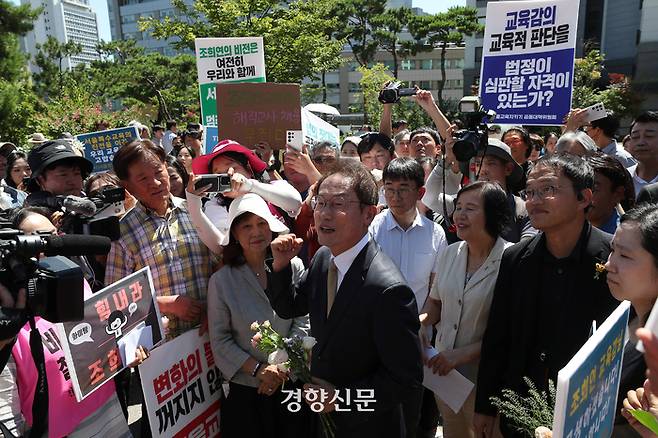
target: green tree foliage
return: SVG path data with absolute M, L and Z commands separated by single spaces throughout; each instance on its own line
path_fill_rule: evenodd
M 464 36 L 468 36 L 484 31 L 484 26 L 478 23 L 477 9 L 472 7 L 451 7 L 447 12 L 424 16 L 416 16 L 409 22 L 409 30 L 416 42 L 416 44 L 409 48 L 413 55 L 421 51 L 430 51 L 437 47 L 441 49 L 440 59 L 441 71 L 441 78 L 438 82 L 438 106 L 444 108 L 443 92 L 446 75 L 445 64 L 447 48 L 451 45 L 464 45 Z
M 335 26 L 336 18 L 329 14 L 330 0 L 297 0 L 286 4 L 275 0 L 196 0 L 192 7 L 179 0 L 173 0 L 172 4 L 178 9 L 181 18 L 168 17 L 163 20 L 148 19 L 140 22 L 141 29 L 151 32 L 155 38 L 172 39 L 174 47 L 193 49 L 194 39 L 201 37 L 229 37 L 262 36 L 264 41 L 267 79 L 271 82 L 289 82 L 298 83 L 307 77 L 316 78 L 319 73 L 339 66 L 343 41 L 330 39 L 326 29 Z
M 34 61 L 39 70 L 33 74 L 35 89 L 38 95 L 43 97 L 48 96 L 58 95 L 63 93 L 67 80 L 72 79 L 64 65 L 64 61 L 67 57 L 74 56 L 82 52 L 82 46 L 72 41 L 61 43 L 54 37 L 48 35 L 46 43 L 36 45 L 37 52 Z
M 386 9 L 386 0 L 339 0 L 334 3 L 333 13 L 338 19 L 336 35 L 345 40 L 351 49 L 355 59 L 360 66 L 367 67 L 372 63 L 379 47 L 379 42 L 374 33 L 378 27 L 378 23 L 383 20 L 382 16 Z
M 621 117 L 631 117 L 638 113 L 641 99 L 632 89 L 628 78 L 620 74 L 610 74 L 605 78 L 601 76 L 604 68 L 604 58 L 598 50 L 591 50 L 584 58 L 576 59 L 574 73 L 572 108 L 585 108 L 599 102 L 603 103 L 606 109 L 612 110 Z
M 0 0 L 0 122 L 0 140 L 19 143 L 28 133 L 31 128 L 31 122 L 35 107 L 36 98 L 33 94 L 29 84 L 26 66 L 27 59 L 21 52 L 19 48 L 19 38 L 33 28 L 32 22 L 39 14 L 40 10 L 31 9 L 29 5 L 15 6 L 6 0 Z
M 396 9 L 389 9 L 377 17 L 373 20 L 375 27 L 373 34 L 374 39 L 377 41 L 381 48 L 385 50 L 393 56 L 393 76 L 398 79 L 399 60 L 408 56 L 413 49 L 413 45 L 404 44 L 400 39 L 400 35 L 408 25 L 413 16 L 412 11 L 408 8 L 401 7 Z

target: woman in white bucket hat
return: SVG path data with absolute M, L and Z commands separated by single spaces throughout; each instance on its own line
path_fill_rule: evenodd
M 288 411 L 283 403 L 285 396 L 280 389 L 281 385 L 287 378 L 287 372 L 276 365 L 268 363 L 268 356 L 251 343 L 253 333 L 250 327 L 253 322 L 269 321 L 273 329 L 284 337 L 307 336 L 310 328 L 308 316 L 292 319 L 283 319 L 274 312 L 266 295 L 267 283 L 266 259 L 270 256 L 270 244 L 275 233 L 288 233 L 289 229 L 272 214 L 266 202 L 259 195 L 248 193 L 233 200 L 229 208 L 228 231 L 222 241 L 224 266 L 210 278 L 207 301 L 210 340 L 216 364 L 229 384 L 229 392 L 222 404 L 222 436 L 226 438 L 234 437 L 271 435 L 285 437 L 299 436 L 305 416 Z M 292 260 L 293 281 L 299 281 L 304 269 L 301 259 L 296 258 Z

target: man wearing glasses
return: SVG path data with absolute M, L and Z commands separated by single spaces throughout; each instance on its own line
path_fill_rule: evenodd
M 413 293 L 392 261 L 368 235 L 368 228 L 376 213 L 377 189 L 375 181 L 366 169 L 358 163 L 344 163 L 335 171 L 319 181 L 317 194 L 312 202 L 319 243 L 324 246 L 316 253 L 307 271 L 297 285 L 292 284 L 290 261 L 300 250 L 303 241 L 294 235 L 279 236 L 271 244 L 273 257 L 266 292 L 278 317 L 289 318 L 309 313 L 312 331 L 317 340 L 312 352 L 311 372 L 314 384 L 305 386 L 320 394 L 323 411 L 330 414 L 336 426 L 336 436 L 355 437 L 406 437 L 406 432 L 401 403 L 410 392 L 421 388 L 422 366 L 419 338 L 418 310 Z M 374 400 L 366 411 L 346 402 L 347 394 L 353 397 L 360 393 Z M 319 429 L 308 436 L 321 436 Z
M 406 157 L 393 159 L 383 170 L 384 194 L 388 207 L 375 217 L 369 228 L 372 238 L 393 261 L 403 275 L 407 283 L 414 293 L 419 314 L 425 303 L 437 269 L 437 259 L 442 250 L 448 246 L 443 227 L 421 215 L 417 209 L 417 202 L 424 196 L 424 171 L 421 165 L 413 158 Z M 421 389 L 411 396 L 403 406 L 408 437 L 417 437 L 417 428 L 433 430 L 438 421 L 428 421 L 432 426 L 419 426 L 421 406 L 423 412 L 430 412 L 427 416 L 432 418 L 432 405 L 437 418 L 439 416 L 432 391 Z M 424 429 L 422 436 L 428 436 Z
M 605 263 L 610 252 L 611 236 L 590 225 L 585 218 L 591 205 L 594 171 L 586 161 L 571 155 L 558 154 L 539 159 L 529 175 L 524 196 L 531 223 L 540 233 L 509 248 L 503 254 L 486 331 L 483 338 L 477 386 L 474 423 L 477 437 L 492 437 L 496 410 L 491 404 L 490 397 L 501 395 L 502 389 L 508 388 L 518 392 L 528 391 L 522 377 L 529 377 L 540 391 L 546 391 L 549 379 L 556 383 L 558 371 L 565 366 L 589 337 L 593 319 L 599 326 L 618 304 L 609 291 L 604 275 L 600 273 L 598 265 Z M 507 437 L 519 436 L 503 418 L 500 431 Z

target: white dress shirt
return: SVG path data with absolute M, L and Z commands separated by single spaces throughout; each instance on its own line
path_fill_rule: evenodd
M 419 313 L 422 308 L 429 293 L 429 283 L 431 274 L 436 273 L 438 256 L 447 245 L 445 234 L 441 226 L 424 217 L 417 210 L 415 219 L 409 228 L 405 230 L 398 224 L 391 211 L 387 209 L 376 216 L 371 223 L 369 230 L 372 237 L 400 270 L 410 287 L 414 293 Z
M 331 259 L 335 264 L 337 268 L 337 277 L 336 290 L 339 291 L 342 282 L 346 274 L 357 256 L 361 251 L 369 242 L 369 235 L 367 232 L 358 243 L 351 248 L 336 256 L 331 255 Z
M 635 190 L 635 195 L 637 196 L 642 188 L 647 185 L 658 182 L 658 176 L 649 181 L 646 181 L 637 175 L 637 170 L 638 164 L 632 166 L 627 169 L 632 177 Z

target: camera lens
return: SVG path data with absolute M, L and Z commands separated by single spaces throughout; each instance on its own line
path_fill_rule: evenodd
M 455 137 L 460 139 L 454 143 L 453 150 L 454 154 L 457 160 L 461 162 L 467 162 L 476 155 L 477 149 L 480 143 L 480 135 L 474 132 L 464 130 L 455 133 Z

